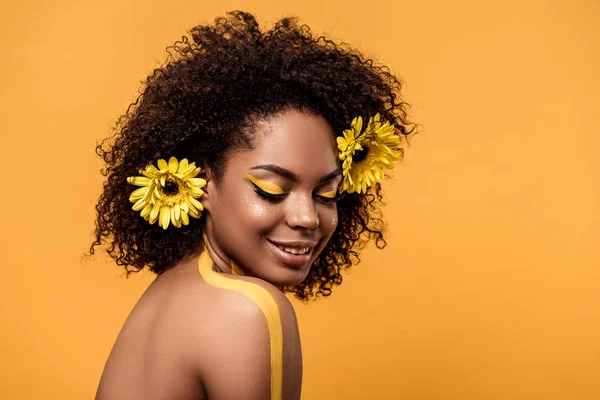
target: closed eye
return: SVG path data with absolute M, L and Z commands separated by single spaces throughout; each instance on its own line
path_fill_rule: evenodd
M 316 197 L 321 201 L 325 203 L 336 203 L 340 201 L 345 195 L 345 192 L 339 193 L 336 191 L 329 191 L 331 192 L 327 192 L 314 196 Z
M 255 183 L 251 182 L 254 191 L 261 197 L 271 202 L 275 203 L 280 201 L 284 199 L 287 195 L 287 193 L 280 194 L 276 194 L 270 193 L 262 189 L 257 185 Z

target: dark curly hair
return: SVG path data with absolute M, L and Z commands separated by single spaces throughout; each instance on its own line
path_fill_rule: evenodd
M 353 117 L 360 115 L 365 119 L 377 113 L 396 127 L 396 133 L 406 139 L 415 131 L 415 125 L 408 121 L 407 112 L 408 104 L 400 98 L 401 83 L 387 67 L 378 65 L 344 43 L 336 43 L 322 36 L 315 37 L 307 25 L 299 25 L 296 18 L 282 18 L 271 30 L 262 31 L 253 15 L 238 10 L 216 19 L 214 25 L 200 25 L 190 29 L 191 40 L 186 36 L 167 48 L 167 61 L 147 78 L 140 95 L 115 124 L 113 136 L 104 139 L 95 150 L 107 165 L 101 171 L 106 178 L 96 209 L 95 239 L 90 248 L 90 254 L 94 254 L 94 248 L 104 242 L 108 253 L 120 267 L 124 265 L 127 277 L 145 267 L 159 275 L 201 248 L 204 219 L 194 220 L 180 229 L 163 229 L 156 224 L 151 225 L 132 209 L 128 198 L 132 190 L 126 179 L 160 158 L 186 158 L 199 164 L 205 163 L 213 171 L 215 180 L 221 178 L 230 151 L 252 148 L 253 122 L 291 108 L 311 112 L 325 118 L 336 133 L 348 128 Z M 305 302 L 319 294 L 328 297 L 333 285 L 342 283 L 340 271 L 359 261 L 359 253 L 368 241 L 374 240 L 378 248 L 385 247 L 383 220 L 379 208 L 382 198 L 380 185 L 376 184 L 363 194 L 350 193 L 338 202 L 338 226 L 327 245 L 312 266 L 306 279 L 296 286 L 279 288 Z

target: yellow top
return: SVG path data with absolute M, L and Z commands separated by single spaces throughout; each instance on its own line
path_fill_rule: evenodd
M 278 307 L 272 295 L 264 288 L 257 284 L 237 279 L 230 278 L 225 274 L 220 273 L 213 270 L 213 263 L 206 245 L 198 261 L 198 268 L 201 275 L 206 282 L 211 285 L 217 287 L 235 291 L 243 294 L 259 306 L 266 318 L 270 339 L 271 392 L 271 400 L 282 400 L 282 368 L 283 346 L 283 336 L 280 315 Z M 237 275 L 243 275 L 242 270 L 232 262 L 232 274 Z

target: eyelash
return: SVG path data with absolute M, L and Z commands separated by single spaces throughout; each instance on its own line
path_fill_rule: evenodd
M 265 191 L 260 188 L 256 184 L 252 183 L 253 188 L 256 193 L 261 197 L 270 202 L 276 203 L 284 199 L 288 194 L 272 194 Z M 314 196 L 324 203 L 329 204 L 337 203 L 344 197 L 345 193 L 338 193 L 335 197 L 331 198 L 327 198 L 322 196 Z

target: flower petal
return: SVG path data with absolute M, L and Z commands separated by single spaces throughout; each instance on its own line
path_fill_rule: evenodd
M 201 171 L 201 167 L 195 168 L 188 167 L 184 174 L 184 178 L 193 178 L 198 175 Z
M 174 221 L 179 221 L 180 219 L 180 208 L 179 204 L 176 204 L 172 207 L 171 218 Z
M 155 167 L 152 165 L 148 165 L 145 170 L 140 170 L 139 172 L 145 176 L 149 178 L 157 178 L 159 173 L 159 170 Z
M 168 169 L 168 165 L 166 161 L 163 159 L 159 159 L 157 163 L 158 167 L 162 172 L 162 170 L 166 170 Z
M 361 116 L 356 116 L 351 123 L 351 125 L 353 129 L 356 133 L 360 133 L 362 129 L 363 121 Z
M 197 187 L 194 186 L 189 189 L 189 193 L 194 197 L 201 197 L 204 193 L 205 192 L 201 189 Z
M 187 213 L 189 209 L 189 204 L 186 199 L 186 201 L 184 201 L 180 204 L 180 208 L 182 211 L 182 213 Z
M 188 201 L 193 207 L 199 211 L 202 211 L 203 209 L 203 205 L 199 201 L 194 198 L 190 196 L 188 196 Z
M 337 145 L 339 150 L 343 152 L 348 148 L 349 144 L 348 140 L 346 138 L 339 136 L 336 139 Z
M 147 203 L 146 199 L 142 198 L 141 198 L 133 205 L 132 209 L 135 211 L 139 211 L 141 210 L 145 207 Z
M 177 158 L 173 157 L 172 156 L 169 160 L 168 165 L 169 172 L 173 173 L 172 174 L 176 173 L 178 168 L 178 163 L 179 165 Z
M 149 186 L 145 186 L 137 189 L 132 192 L 129 198 L 129 202 L 134 202 L 140 199 L 141 198 L 145 197 L 149 190 Z
M 188 214 L 194 218 L 198 219 L 199 217 L 200 219 L 200 213 L 194 208 L 190 207 Z
M 181 222 L 184 224 L 182 225 L 187 225 L 189 224 L 189 220 L 188 213 L 182 211 L 181 214 Z
M 150 184 L 151 180 L 150 178 L 141 176 L 138 176 L 134 177 L 128 177 L 127 180 L 128 183 L 138 186 L 147 186 Z
M 160 202 L 159 202 L 154 203 L 154 204 L 150 214 L 150 219 L 151 223 L 156 220 L 159 214 L 160 208 Z
M 186 157 L 179 162 L 178 170 L 177 168 L 177 173 L 182 173 L 187 169 L 189 165 L 188 160 Z
M 142 217 L 146 219 L 150 214 L 153 207 L 154 206 L 150 203 L 147 203 L 145 207 L 142 210 L 140 214 Z
M 170 221 L 171 212 L 171 208 L 169 206 L 163 205 L 160 209 L 159 224 L 162 228 L 166 230 L 168 228 Z
M 195 186 L 199 188 L 204 187 L 206 184 L 207 183 L 205 179 L 199 178 L 190 178 L 186 180 L 191 183 L 190 184 Z

